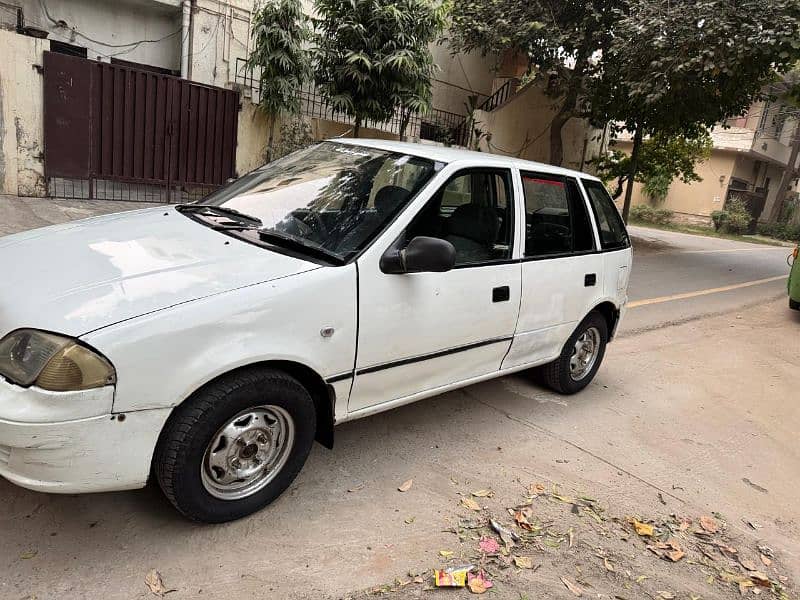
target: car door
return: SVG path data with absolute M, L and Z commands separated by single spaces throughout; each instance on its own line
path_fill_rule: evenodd
M 359 260 L 359 328 L 355 378 L 348 408 L 349 412 L 367 411 L 384 403 L 410 401 L 426 394 L 431 395 L 453 384 L 498 371 L 511 343 L 517 322 L 520 294 L 520 266 L 514 255 L 518 216 L 511 169 L 475 167 L 442 174 L 443 182 L 417 210 L 408 209 L 373 253 Z M 437 237 L 451 242 L 457 251 L 455 269 L 439 273 L 385 274 L 379 268 L 380 255 L 399 238 L 401 246 L 417 236 Z
M 591 223 L 589 206 L 575 178 L 561 175 L 521 171 L 518 186 L 525 205 L 524 250 L 522 261 L 522 296 L 518 327 L 513 344 L 503 364 L 504 369 L 545 362 L 558 356 L 565 342 L 580 321 L 598 302 L 603 293 L 604 265 L 601 255 L 597 253 L 597 239 Z

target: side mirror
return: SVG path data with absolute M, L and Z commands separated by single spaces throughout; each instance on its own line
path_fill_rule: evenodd
M 382 272 L 389 274 L 416 273 L 425 272 L 445 272 L 450 270 L 455 266 L 456 252 L 454 246 L 449 242 L 438 238 L 419 236 L 412 239 L 405 248 L 399 249 L 400 240 L 387 250 L 381 258 L 379 266 Z

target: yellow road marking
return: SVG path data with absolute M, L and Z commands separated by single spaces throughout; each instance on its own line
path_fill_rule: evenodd
M 720 287 L 672 295 L 641 300 L 627 303 L 628 308 L 634 308 L 649 305 L 713 294 L 754 286 L 766 283 L 787 279 L 789 275 L 782 275 L 773 277 Z
M 792 247 L 774 246 L 764 246 L 766 247 L 754 248 L 745 248 L 723 249 L 695 250 L 685 250 L 679 251 L 676 253 L 716 253 L 739 252 L 773 250 L 789 251 L 790 254 L 792 250 Z

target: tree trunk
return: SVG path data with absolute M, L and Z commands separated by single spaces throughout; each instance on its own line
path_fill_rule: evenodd
M 408 125 L 410 121 L 411 113 L 411 109 L 401 109 L 401 119 L 399 132 L 400 140 L 402 141 L 406 141 L 406 130 Z
M 800 119 L 795 127 L 789 160 L 783 173 L 773 207 L 768 219 L 772 223 L 778 222 L 781 215 L 790 183 L 796 176 L 796 165 L 798 156 L 800 153 Z
M 361 119 L 360 117 L 356 117 L 353 132 L 353 137 L 358 139 L 359 135 L 361 126 Z
M 266 159 L 266 163 L 272 162 L 274 154 L 274 133 L 277 117 L 273 115 L 270 119 L 268 134 L 267 152 Z
M 634 136 L 629 168 L 627 184 L 622 214 L 623 220 L 628 223 L 632 199 L 633 188 L 638 167 L 638 160 L 643 138 L 641 126 L 637 126 Z

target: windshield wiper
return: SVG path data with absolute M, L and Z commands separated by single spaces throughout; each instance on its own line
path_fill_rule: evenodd
M 345 260 L 340 255 L 321 246 L 307 243 L 302 239 L 270 229 L 256 229 L 261 240 L 274 243 L 279 241 L 279 245 L 290 246 L 323 257 L 337 264 L 344 264 Z
M 223 206 L 208 204 L 180 204 L 175 207 L 179 212 L 186 213 L 208 213 L 234 217 L 239 219 L 248 221 L 259 226 L 263 223 L 259 218 L 243 213 L 235 209 Z

